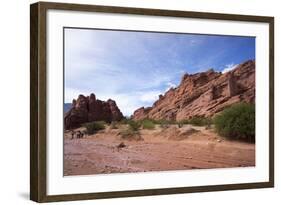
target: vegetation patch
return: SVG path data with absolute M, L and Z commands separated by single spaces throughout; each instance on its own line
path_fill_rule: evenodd
M 153 121 L 148 119 L 146 119 L 142 121 L 141 124 L 143 129 L 147 129 L 151 130 L 155 128 L 155 125 Z
M 140 134 L 139 129 L 140 129 L 142 125 L 140 121 L 135 121 L 131 119 L 125 119 L 124 121 L 123 119 L 123 124 L 127 124 L 129 126 L 125 129 L 121 130 L 122 131 L 118 134 L 121 136 L 121 139 L 130 140 L 143 140 Z
M 182 124 L 182 125 L 186 124 L 190 124 L 190 123 L 188 119 L 186 119 L 178 121 L 178 124 Z
M 255 142 L 255 105 L 251 104 L 243 103 L 238 103 L 222 111 L 220 114 L 216 115 L 214 119 L 215 127 L 218 133 L 223 136 L 232 139 L 239 139 L 251 142 Z
M 189 124 L 197 126 L 209 126 L 213 123 L 211 118 L 208 118 L 200 116 L 195 116 L 190 119 L 184 119 L 177 122 L 179 128 L 183 126 L 185 124 Z
M 126 117 L 123 118 L 123 119 L 118 122 L 121 124 L 128 124 L 131 120 L 132 122 L 132 120 Z
M 140 129 L 141 125 L 141 123 L 137 121 L 131 120 L 129 122 L 128 120 L 129 129 L 133 131 L 138 131 Z
M 189 124 L 197 126 L 203 126 L 212 124 L 212 120 L 211 118 L 199 117 L 196 116 L 194 117 L 189 120 Z
M 155 123 L 153 124 L 159 124 L 161 128 L 168 128 L 171 126 L 169 125 L 176 124 L 178 123 L 174 120 L 159 119 L 161 120 L 156 120 L 152 121 Z
M 83 124 L 83 125 L 86 129 L 87 134 L 93 134 L 100 130 L 106 129 L 105 128 L 105 124 L 107 124 L 103 121 L 93 121 L 95 122 L 91 122 Z

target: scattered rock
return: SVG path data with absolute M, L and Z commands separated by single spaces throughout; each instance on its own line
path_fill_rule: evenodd
M 127 146 L 123 143 L 125 142 L 122 142 L 116 146 L 118 147 L 116 148 L 120 149 L 125 147 Z

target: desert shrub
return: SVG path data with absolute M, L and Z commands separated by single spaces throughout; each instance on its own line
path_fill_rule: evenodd
M 210 117 L 206 118 L 205 119 L 205 125 L 209 127 L 211 127 L 212 124 L 214 124 L 213 119 Z
M 129 124 L 129 128 L 133 131 L 138 131 L 140 129 L 141 125 L 141 123 L 137 121 L 131 120 L 127 123 Z
M 142 140 L 141 136 L 139 132 L 139 131 L 132 130 L 131 128 L 127 128 L 129 129 L 122 130 L 120 133 L 122 139 L 129 140 Z
M 170 125 L 169 121 L 165 120 L 161 120 L 160 122 L 159 120 L 160 127 L 163 128 L 168 128 Z
M 160 119 L 158 120 L 152 120 L 154 124 L 160 125 L 161 128 L 167 128 L 171 126 L 169 125 L 175 124 L 179 124 L 174 120 Z
M 197 126 L 201 126 L 208 125 L 212 124 L 212 119 L 210 118 L 200 117 L 196 116 L 194 117 L 189 120 L 188 119 L 188 124 L 194 125 Z
M 185 124 L 189 124 L 190 123 L 188 119 L 184 119 L 182 120 L 181 120 L 177 123 Z
M 125 116 L 122 120 L 121 119 L 119 123 L 123 124 L 127 124 L 132 120 L 126 117 Z
M 156 119 L 153 120 L 154 124 L 159 124 L 159 125 L 167 122 L 167 120 L 163 119 L 154 120 Z
M 175 120 L 168 120 L 166 121 L 170 124 L 177 124 L 177 121 Z
M 100 130 L 106 129 L 105 128 L 105 124 L 107 124 L 103 121 L 93 121 L 95 122 L 91 122 L 83 124 L 83 125 L 86 129 L 87 134 L 93 134 Z
M 186 124 L 191 124 L 189 119 L 182 119 L 184 120 L 177 121 L 178 128 L 184 127 L 182 126 Z
M 141 122 L 143 130 L 144 129 L 154 129 L 155 127 L 155 125 L 153 121 L 148 119 L 146 119 Z
M 240 103 L 238 104 L 232 105 L 231 107 L 227 108 L 220 113 L 221 114 L 216 115 L 214 119 L 215 127 L 218 133 L 223 136 L 227 137 L 231 139 L 241 139 L 253 142 L 255 141 L 255 105 L 251 104 L 244 103 Z

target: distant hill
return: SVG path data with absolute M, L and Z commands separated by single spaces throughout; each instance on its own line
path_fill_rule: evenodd
M 72 103 L 64 103 L 64 113 L 68 112 L 71 108 L 72 107 Z

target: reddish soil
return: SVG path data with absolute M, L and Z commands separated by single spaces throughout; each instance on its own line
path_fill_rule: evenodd
M 64 175 L 85 175 L 111 173 L 140 172 L 196 169 L 223 168 L 238 167 L 255 166 L 255 144 L 227 140 L 218 136 L 212 129 L 206 129 L 203 127 L 197 127 L 185 125 L 181 128 L 177 128 L 176 125 L 172 125 L 168 128 L 161 128 L 158 126 L 153 130 L 141 130 L 140 132 L 143 139 L 139 141 L 131 140 L 130 141 L 122 139 L 119 134 L 122 127 L 118 129 L 110 129 L 108 128 L 93 135 L 89 135 L 81 139 L 71 139 L 71 132 L 65 132 L 64 141 Z M 122 141 L 126 147 L 119 148 L 118 146 Z

